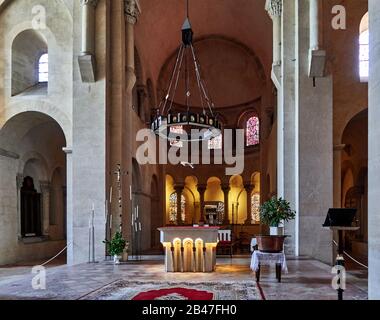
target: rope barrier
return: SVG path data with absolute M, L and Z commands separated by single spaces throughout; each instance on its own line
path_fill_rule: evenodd
M 45 262 L 46 263 L 41 264 L 41 266 L 44 266 L 48 264 L 52 261 L 56 259 L 58 257 L 65 251 L 67 250 L 67 246 L 63 249 L 56 255 L 52 258 Z
M 367 269 L 368 269 L 368 266 L 365 265 L 358 261 L 350 255 L 345 251 L 343 253 L 349 258 L 356 263 L 361 266 Z M 333 245 L 334 243 L 336 247 L 338 247 L 338 243 L 334 240 L 333 241 Z

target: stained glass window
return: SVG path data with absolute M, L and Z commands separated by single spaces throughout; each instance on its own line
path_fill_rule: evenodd
M 38 67 L 38 80 L 41 84 L 43 82 L 48 82 L 48 54 L 44 54 L 40 57 Z
M 218 150 L 222 149 L 223 138 L 221 133 L 220 135 L 208 141 L 208 149 L 211 150 Z
M 247 146 L 254 146 L 259 144 L 260 142 L 260 125 L 259 118 L 255 116 L 250 118 L 247 122 L 246 132 Z
M 169 221 L 172 223 L 176 223 L 177 221 L 177 192 L 176 194 L 175 192 L 170 195 L 169 210 Z M 186 200 L 184 196 L 182 194 L 181 199 L 181 217 L 182 221 L 185 221 L 186 217 L 185 213 L 186 204 Z
M 359 55 L 360 77 L 362 81 L 368 81 L 369 73 L 369 30 L 367 29 L 360 34 L 359 41 L 360 48 L 359 51 Z
M 171 139 L 169 139 L 170 143 L 170 145 L 178 148 L 182 148 L 183 146 L 183 141 L 180 141 L 178 135 L 176 138 L 176 134 L 184 134 L 183 126 L 172 126 L 174 127 L 170 127 L 170 131 L 171 135 L 175 138 Z
M 251 218 L 253 222 L 260 222 L 260 194 L 254 193 L 256 194 L 252 194 L 251 199 Z

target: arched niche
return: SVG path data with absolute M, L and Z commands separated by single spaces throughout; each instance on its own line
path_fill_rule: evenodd
M 36 30 L 30 29 L 24 31 L 17 35 L 12 44 L 12 96 L 17 95 L 27 90 L 36 89 L 36 87 L 39 83 L 39 63 L 41 57 L 48 53 L 48 46 L 47 41 L 43 35 Z M 47 94 L 47 86 L 44 85 L 40 88 L 38 88 L 40 93 Z

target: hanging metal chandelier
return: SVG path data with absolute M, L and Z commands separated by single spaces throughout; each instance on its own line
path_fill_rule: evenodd
M 151 124 L 151 129 L 156 135 L 161 137 L 170 141 L 206 141 L 218 137 L 221 133 L 221 124 L 218 119 L 218 115 L 214 111 L 214 105 L 209 96 L 207 88 L 200 71 L 201 69 L 196 56 L 193 44 L 193 32 L 189 18 L 189 9 L 187 0 L 187 17 L 182 28 L 182 43 L 179 48 L 174 68 L 166 94 L 159 106 Z M 190 102 L 192 95 L 190 88 L 190 75 L 189 64 L 193 65 L 195 72 L 195 76 L 202 109 L 190 107 Z M 179 111 L 175 109 L 174 101 L 177 91 L 180 78 L 184 72 L 185 89 L 184 96 L 186 103 L 186 110 Z

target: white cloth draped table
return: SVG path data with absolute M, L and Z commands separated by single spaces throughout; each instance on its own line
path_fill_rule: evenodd
M 259 271 L 259 267 L 262 266 L 268 266 L 276 264 L 281 264 L 282 270 L 283 272 L 288 273 L 288 269 L 286 259 L 286 257 L 284 253 L 266 253 L 258 251 L 255 251 L 252 256 L 251 265 L 251 270 L 256 272 Z

